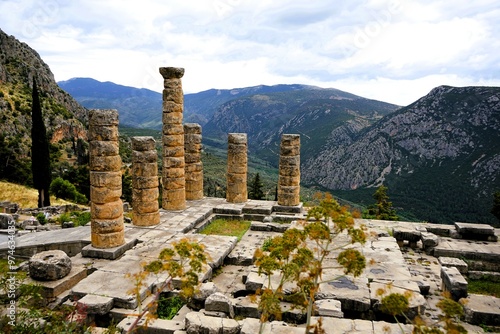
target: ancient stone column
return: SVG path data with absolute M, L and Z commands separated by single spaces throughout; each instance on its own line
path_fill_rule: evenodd
M 284 206 L 296 206 L 300 204 L 300 135 L 296 134 L 283 134 L 281 139 L 279 167 L 278 192 L 278 204 Z
M 185 162 L 185 171 L 186 193 L 186 200 L 197 200 L 203 198 L 203 165 L 201 160 L 202 138 L 202 130 L 201 125 L 194 123 L 186 123 L 184 126 L 184 140 Z
M 185 181 L 184 137 L 184 129 L 182 124 L 183 118 L 183 92 L 181 79 L 184 73 L 184 68 L 166 67 L 160 67 L 160 73 L 164 79 L 163 102 L 163 144 L 162 199 L 162 208 L 168 210 L 183 210 L 186 206 Z
M 90 110 L 89 115 L 89 135 L 90 185 L 91 215 L 91 243 L 94 248 L 110 248 L 119 246 L 124 244 L 123 204 L 120 198 L 122 194 L 121 167 L 122 162 L 119 153 L 118 130 L 118 112 L 115 110 Z
M 228 143 L 227 176 L 227 182 L 226 201 L 233 203 L 239 203 L 246 202 L 248 198 L 247 193 L 247 133 L 230 133 L 228 136 Z
M 132 195 L 133 217 L 133 224 L 139 226 L 149 226 L 159 224 L 160 220 L 159 205 L 158 201 L 159 193 L 159 188 L 157 162 L 157 152 L 155 148 L 155 141 L 153 137 L 132 137 L 132 185 L 133 191 Z

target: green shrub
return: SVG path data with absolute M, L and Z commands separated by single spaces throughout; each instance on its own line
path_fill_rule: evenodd
M 160 297 L 158 303 L 157 310 L 157 314 L 158 318 L 162 319 L 171 320 L 177 313 L 182 307 L 185 303 L 182 298 L 176 296 L 174 297 L 166 297 L 168 298 Z
M 45 225 L 47 223 L 47 219 L 46 218 L 45 213 L 41 212 L 37 214 L 35 218 L 36 218 L 41 225 Z
M 77 211 L 76 211 L 72 213 L 73 219 L 75 226 L 83 226 L 90 222 L 91 218 L 91 213 L 88 211 L 83 212 Z
M 56 196 L 56 198 L 60 198 L 68 200 L 73 201 L 80 204 L 86 204 L 88 201 L 86 197 L 82 194 L 77 191 L 75 186 L 68 181 L 61 178 L 62 177 L 58 177 L 52 181 L 50 187 L 50 192 Z

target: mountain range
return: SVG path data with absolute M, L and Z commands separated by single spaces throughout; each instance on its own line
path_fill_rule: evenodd
M 229 90 L 210 90 L 194 94 L 185 94 L 185 122 L 196 120 L 203 125 L 203 144 L 222 149 L 226 148 L 227 132 L 243 132 L 248 134 L 249 153 L 277 167 L 280 135 L 284 133 L 301 133 L 302 181 L 305 185 L 332 192 L 345 200 L 366 205 L 373 202 L 372 195 L 376 187 L 383 184 L 389 187 L 389 194 L 399 212 L 412 219 L 441 223 L 464 221 L 497 224 L 495 217 L 489 213 L 492 205 L 493 193 L 500 190 L 500 87 L 460 87 L 440 86 L 408 106 L 402 107 L 361 97 L 335 89 L 327 89 L 303 85 L 253 86 Z M 91 99 L 89 92 L 85 92 L 87 99 L 81 99 L 82 93 L 75 89 L 75 83 L 92 79 L 74 79 L 60 84 L 84 105 Z M 156 117 L 156 128 L 161 127 L 159 107 L 151 112 L 150 118 Z M 120 110 L 122 120 L 130 117 L 127 112 Z M 161 99 L 160 93 L 155 93 L 158 106 Z M 148 123 L 136 123 L 141 127 L 148 127 Z M 129 95 L 137 96 L 143 89 Z M 106 87 L 110 83 L 101 83 Z
M 266 85 L 228 90 L 216 89 L 185 95 L 185 122 L 197 122 L 203 125 L 203 145 L 225 150 L 228 132 L 244 132 L 248 134 L 249 154 L 277 168 L 280 134 L 297 133 L 301 135 L 301 169 L 303 185 L 330 192 L 344 200 L 366 205 L 374 202 L 372 195 L 379 184 L 388 186 L 388 194 L 398 212 L 411 219 L 442 223 L 458 221 L 499 224 L 490 212 L 493 202 L 493 193 L 500 190 L 500 87 L 460 87 L 440 86 L 408 106 L 398 106 L 368 99 L 338 90 L 301 85 Z M 0 178 L 17 178 L 16 182 L 27 182 L 29 164 L 31 91 L 33 77 L 39 84 L 43 112 L 53 155 L 61 161 L 77 154 L 76 144 L 86 140 L 88 108 L 115 108 L 119 110 L 121 124 L 156 129 L 161 129 L 161 93 L 81 78 L 56 83 L 53 75 L 36 51 L 0 31 L 0 174 Z

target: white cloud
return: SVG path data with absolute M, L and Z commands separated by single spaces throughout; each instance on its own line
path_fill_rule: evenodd
M 276 0 L 187 0 L 180 2 L 153 0 L 134 1 L 130 0 L 93 0 L 65 2 L 61 0 L 1 0 L 0 5 L 1 28 L 37 50 L 53 71 L 57 81 L 79 76 L 157 90 L 162 89 L 158 66 L 185 66 L 184 88 L 187 93 L 213 88 L 230 88 L 262 84 L 299 83 L 338 88 L 363 96 L 399 104 L 409 104 L 438 85 L 498 85 L 500 69 L 500 42 L 496 37 L 499 33 L 500 4 L 493 0 L 462 1 L 356 0 L 341 3 L 332 0 L 298 1 Z

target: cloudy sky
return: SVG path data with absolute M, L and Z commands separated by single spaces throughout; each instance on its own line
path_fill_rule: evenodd
M 236 88 L 263 84 L 296 83 L 336 88 L 366 97 L 402 105 L 409 104 L 439 85 L 465 86 L 470 85 L 500 85 L 500 2 L 496 0 L 248 0 L 80 0 L 0 0 L 0 29 L 26 43 L 36 50 L 50 67 L 57 81 L 78 77 L 90 77 L 98 80 L 161 91 L 163 82 L 157 68 L 164 66 L 184 67 L 186 71 L 183 80 L 184 93 L 193 93 L 212 88 Z

